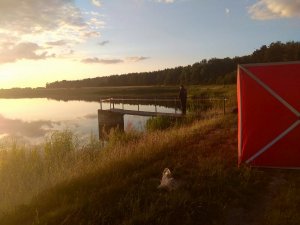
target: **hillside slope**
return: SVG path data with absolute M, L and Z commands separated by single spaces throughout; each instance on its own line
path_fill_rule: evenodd
M 138 138 L 128 139 L 121 141 L 116 141 L 105 149 L 100 160 L 95 161 L 99 166 L 97 171 L 80 176 L 67 182 L 62 183 L 39 194 L 30 204 L 19 207 L 14 211 L 0 218 L 0 224 L 11 225 L 43 224 L 52 225 L 125 224 L 170 224 L 174 225 L 217 224 L 297 224 L 299 217 L 295 211 L 299 205 L 299 176 L 296 172 L 268 171 L 258 170 L 245 167 L 237 168 L 236 115 L 226 116 L 198 121 L 184 127 L 150 133 Z M 160 182 L 161 174 L 165 167 L 169 167 L 179 184 L 178 189 L 170 191 L 156 189 Z M 291 205 L 292 197 L 297 202 Z

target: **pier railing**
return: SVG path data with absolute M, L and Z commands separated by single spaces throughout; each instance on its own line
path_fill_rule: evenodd
M 124 105 L 132 105 L 136 106 L 136 110 L 132 110 L 140 112 L 140 106 L 145 105 L 150 105 L 154 106 L 154 110 L 157 114 L 158 112 L 158 107 L 163 106 L 170 108 L 174 108 L 174 113 L 179 115 L 180 111 L 180 99 L 178 98 L 116 98 L 111 97 L 107 98 L 101 98 L 100 101 L 100 110 L 113 110 L 117 109 L 122 110 L 127 110 Z M 223 108 L 223 113 L 226 114 L 226 102 L 229 100 L 225 97 L 219 98 L 207 98 L 191 97 L 187 99 L 188 105 L 189 106 L 193 106 L 196 110 L 200 108 L 204 105 L 209 105 L 212 103 L 216 103 Z M 104 109 L 103 107 L 103 103 L 109 103 L 109 107 L 108 109 Z

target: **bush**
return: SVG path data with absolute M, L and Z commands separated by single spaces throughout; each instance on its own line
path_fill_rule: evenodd
M 124 145 L 128 144 L 128 143 L 136 141 L 140 138 L 141 134 L 140 132 L 133 130 L 131 130 L 127 132 L 125 132 L 117 128 L 115 129 L 111 129 L 109 133 L 108 134 L 107 133 L 105 138 L 109 146 Z
M 79 145 L 78 139 L 70 130 L 66 130 L 64 131 L 58 131 L 54 132 L 49 136 L 51 137 L 46 138 L 45 147 L 45 155 L 52 160 L 55 160 L 64 158 L 68 155 L 73 152 L 77 149 Z
M 149 119 L 146 124 L 146 129 L 147 131 L 164 130 L 174 126 L 176 124 L 176 120 L 175 118 L 167 117 L 155 117 L 150 119 Z
M 90 163 L 95 160 L 101 148 L 100 142 L 93 135 L 84 143 L 79 144 L 79 140 L 77 136 L 69 130 L 63 131 L 56 131 L 46 138 L 45 143 L 39 146 L 33 146 L 24 144 L 22 140 L 12 139 L 0 140 L 0 195 L 0 215 L 5 212 L 13 210 L 16 205 L 27 204 L 38 193 L 59 183 L 77 176 L 92 169 L 97 166 Z

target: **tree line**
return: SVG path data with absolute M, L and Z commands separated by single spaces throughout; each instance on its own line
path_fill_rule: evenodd
M 115 75 L 78 80 L 68 81 L 66 80 L 49 83 L 46 84 L 46 88 L 70 88 L 93 87 L 124 86 L 136 86 L 159 85 L 174 85 L 183 84 L 187 85 L 208 84 L 231 84 L 236 82 L 236 70 L 238 64 L 274 62 L 291 61 L 300 60 L 300 42 L 291 41 L 286 43 L 278 42 L 273 42 L 268 46 L 264 45 L 249 55 L 231 58 L 227 57 L 222 59 L 216 58 L 212 58 L 208 60 L 205 59 L 199 62 L 194 63 L 193 65 L 183 66 L 150 72 L 131 73 L 120 75 Z

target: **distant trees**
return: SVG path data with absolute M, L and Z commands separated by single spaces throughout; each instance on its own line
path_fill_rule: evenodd
M 299 60 L 300 58 L 300 42 L 289 42 L 285 43 L 277 42 L 273 42 L 275 43 L 271 43 L 268 47 L 264 45 L 259 49 L 254 51 L 252 55 L 251 54 L 252 62 L 267 62 L 288 61 L 292 61 Z
M 137 73 L 131 73 L 120 75 L 114 75 L 102 77 L 90 78 L 80 80 L 68 81 L 64 80 L 46 84 L 46 88 L 69 88 L 92 87 L 121 86 L 136 86 L 159 85 L 176 85 L 181 83 L 190 85 L 195 84 L 228 84 L 236 82 L 236 69 L 238 64 L 253 63 L 275 62 L 282 61 L 291 61 L 300 60 L 300 42 L 289 42 L 285 43 L 275 42 L 268 46 L 264 45 L 259 49 L 255 50 L 251 55 L 231 58 L 227 57 L 222 59 L 214 58 L 207 60 L 205 59 L 199 62 L 183 67 L 182 66 L 158 71 Z

